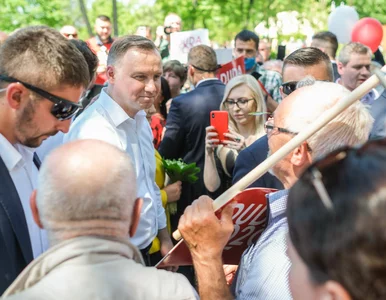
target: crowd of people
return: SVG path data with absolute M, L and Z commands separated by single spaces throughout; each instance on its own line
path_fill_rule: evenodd
M 287 155 L 249 187 L 277 189 L 267 195 L 267 217 L 265 231 L 243 252 L 238 265 L 223 265 L 222 253 L 234 229 L 232 218 L 235 202 L 226 205 L 219 216 L 213 209 L 213 199 L 220 195 L 367 80 L 373 69 L 380 69 L 385 63 L 365 45 L 351 42 L 343 46 L 337 57 L 338 41 L 332 32 L 316 32 L 310 46 L 296 50 L 281 60 L 271 59 L 270 44 L 252 31 L 242 30 L 234 36 L 233 58 L 243 57 L 246 74 L 235 76 L 225 84 L 216 76 L 219 65 L 215 51 L 208 45 L 196 45 L 189 50 L 187 64 L 170 59 L 170 33 L 182 31 L 182 19 L 176 14 L 170 12 L 153 43 L 150 28 L 142 25 L 135 34 L 112 39 L 110 17 L 99 15 L 95 22 L 96 35 L 85 42 L 80 40 L 75 26 L 65 25 L 60 31 L 44 26 L 23 27 L 5 38 L 0 47 L 0 293 L 8 299 L 209 299 L 383 299 L 386 295 L 386 258 L 383 254 L 385 240 L 383 223 L 386 213 L 384 187 L 386 132 L 386 88 L 379 84 Z M 178 228 L 192 256 L 193 266 L 171 265 L 162 270 L 154 267 L 176 244 L 170 234 Z M 180 159 L 187 164 L 195 163 L 199 170 L 196 182 L 171 181 L 165 170 L 163 159 Z M 221 141 L 218 130 L 210 121 L 212 111 L 225 112 L 230 126 Z M 176 211 L 168 209 L 176 203 Z

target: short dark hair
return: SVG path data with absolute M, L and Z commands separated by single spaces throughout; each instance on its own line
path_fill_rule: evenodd
M 169 72 L 171 71 L 175 73 L 175 75 L 179 77 L 181 82 L 181 89 L 183 85 L 184 85 L 187 78 L 187 70 L 185 66 L 181 64 L 178 60 L 168 60 L 163 66 L 163 73 Z
M 88 46 L 86 42 L 85 42 L 81 40 L 73 39 L 69 41 L 75 45 L 80 52 L 81 52 L 85 59 L 88 66 L 89 76 L 90 76 L 90 80 L 91 82 L 94 77 L 98 66 L 98 58 L 91 50 Z
M 98 19 L 105 22 L 110 22 L 111 24 L 111 20 L 108 16 L 104 15 L 98 15 L 96 19 Z
M 141 36 L 135 35 L 129 35 L 118 38 L 114 41 L 109 52 L 107 61 L 107 65 L 113 65 L 123 57 L 127 52 L 130 48 L 135 48 L 147 51 L 155 51 L 159 53 L 158 49 L 153 42 L 146 38 Z
M 0 74 L 12 77 L 47 90 L 53 89 L 62 85 L 79 86 L 87 87 L 90 81 L 88 69 L 85 59 L 78 49 L 70 41 L 65 38 L 57 31 L 51 28 L 44 26 L 34 26 L 30 27 L 22 28 L 7 38 L 0 48 Z
M 326 54 L 317 48 L 311 47 L 304 47 L 306 48 L 301 48 L 293 52 L 284 59 L 283 66 L 283 72 L 287 65 L 291 65 L 304 67 L 308 67 L 323 63 L 325 64 L 328 71 L 328 74 L 331 82 L 333 82 L 333 70 L 331 61 L 327 54 Z
M 162 76 L 161 77 L 161 91 L 163 98 L 163 100 L 160 105 L 160 111 L 162 115 L 166 120 L 167 117 L 167 112 L 166 103 L 170 98 L 171 100 L 171 93 L 168 81 Z
M 214 73 L 217 69 L 218 65 L 217 64 L 217 59 L 216 54 L 212 48 L 208 46 L 204 45 L 197 45 L 190 49 L 188 56 L 188 63 L 191 65 L 196 68 L 197 72 L 205 72 Z
M 323 183 L 332 202 L 332 209 L 327 209 L 324 205 L 313 184 L 308 169 L 290 190 L 288 198 L 287 213 L 290 239 L 293 245 L 309 270 L 311 280 L 318 284 L 322 284 L 328 280 L 333 280 L 341 284 L 348 292 L 352 299 L 386 299 L 386 237 L 385 233 L 386 221 L 386 176 L 386 140 L 382 140 L 382 145 L 371 144 L 362 149 L 345 151 L 340 160 L 328 163 L 324 161 L 325 165 L 316 163 L 317 169 L 321 174 Z
M 337 38 L 335 34 L 329 31 L 323 31 L 315 34 L 312 38 L 313 45 L 314 47 L 323 48 L 327 51 L 326 52 L 330 57 L 335 58 L 338 47 L 338 42 Z
M 259 44 L 259 37 L 254 32 L 247 30 L 243 30 L 236 35 L 234 40 L 236 44 L 236 40 L 240 40 L 246 42 L 251 40 L 254 41 L 256 50 L 258 50 Z

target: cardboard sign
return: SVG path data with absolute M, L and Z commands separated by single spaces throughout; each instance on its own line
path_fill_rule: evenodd
M 224 84 L 226 84 L 233 78 L 240 75 L 245 74 L 245 70 L 244 57 L 242 56 L 228 63 L 221 66 L 217 73 L 217 78 L 221 80 Z
M 187 57 L 189 52 L 192 47 L 203 44 L 210 46 L 209 35 L 208 29 L 198 29 L 198 30 L 179 32 L 172 33 L 170 36 L 170 59 L 179 60 L 183 64 L 187 64 Z
M 235 229 L 230 238 L 223 252 L 223 260 L 224 264 L 238 264 L 243 253 L 246 248 L 258 239 L 265 228 L 267 223 L 267 201 L 266 194 L 277 191 L 273 189 L 263 188 L 250 188 L 238 194 L 234 199 L 237 203 L 232 219 L 235 226 Z M 192 265 L 192 259 L 188 248 L 185 242 L 182 240 L 155 266 L 158 268 L 162 268 L 168 266 L 179 266 Z M 216 212 L 217 217 L 221 214 L 221 209 Z
M 214 50 L 216 54 L 217 62 L 217 63 L 221 65 L 226 64 L 232 61 L 233 57 L 232 53 L 232 49 L 227 48 L 225 49 L 216 49 Z

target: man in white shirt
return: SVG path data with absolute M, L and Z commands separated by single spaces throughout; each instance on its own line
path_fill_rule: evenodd
M 137 189 L 138 197 L 143 198 L 143 206 L 137 232 L 131 240 L 133 244 L 140 249 L 147 265 L 151 265 L 149 252 L 152 242 L 156 236 L 160 239 L 161 245 L 160 255 L 164 256 L 173 246 L 166 227 L 166 218 L 160 197 L 160 193 L 155 181 L 155 157 L 151 130 L 146 118 L 146 114 L 143 110 L 151 107 L 160 90 L 160 78 L 162 74 L 161 56 L 153 43 L 147 39 L 139 36 L 125 36 L 114 42 L 110 50 L 107 62 L 107 69 L 108 87 L 103 89 L 98 100 L 79 116 L 71 126 L 70 131 L 64 138 L 64 142 L 80 139 L 98 139 L 114 145 L 129 154 L 135 166 L 138 185 Z
M 32 191 L 37 185 L 36 181 L 39 164 L 38 158 L 34 154 L 34 148 L 38 147 L 44 140 L 60 131 L 67 132 L 69 128 L 71 118 L 79 109 L 78 101 L 89 82 L 89 77 L 85 60 L 79 51 L 58 32 L 47 27 L 37 26 L 22 29 L 9 37 L 0 48 L 0 208 L 0 294 L 4 291 L 29 262 L 48 248 L 46 233 L 40 230 L 33 220 L 29 204 L 29 197 Z

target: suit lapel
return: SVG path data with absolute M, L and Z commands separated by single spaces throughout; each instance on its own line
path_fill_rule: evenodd
M 29 263 L 33 258 L 31 243 L 28 229 L 23 208 L 18 193 L 7 168 L 6 167 L 1 157 L 0 158 L 0 176 L 1 180 L 0 185 L 0 204 L 3 208 L 8 217 L 10 223 L 16 236 L 23 254 L 26 263 Z

